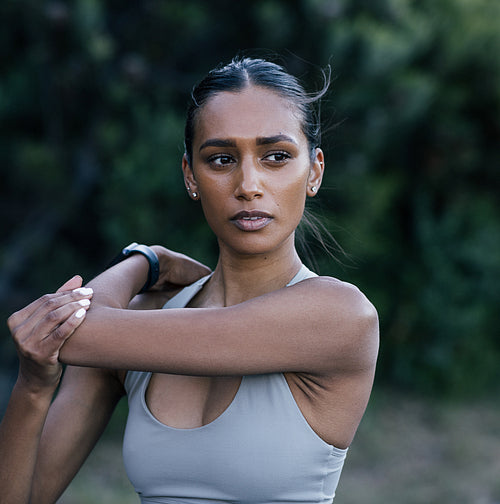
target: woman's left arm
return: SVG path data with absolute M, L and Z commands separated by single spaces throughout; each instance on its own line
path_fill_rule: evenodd
M 147 275 L 148 265 L 145 258 L 135 255 L 102 274 L 89 284 L 94 290 L 94 297 L 85 321 L 60 351 L 60 361 L 73 365 L 196 375 L 235 375 L 285 371 L 325 374 L 343 370 L 350 372 L 374 367 L 378 348 L 378 317 L 373 306 L 358 289 L 350 285 L 328 277 L 313 278 L 231 307 L 136 311 L 126 309 L 130 300 L 141 288 Z
M 123 261 L 108 269 L 91 281 L 87 286 L 92 288 L 95 292 L 95 305 L 119 308 L 145 309 L 160 308 L 178 291 L 202 277 L 208 275 L 211 271 L 207 266 L 187 256 L 156 245 L 151 247 L 159 259 L 159 277 L 157 281 L 147 292 L 138 295 L 147 279 L 150 266 L 144 255 L 137 253 L 129 256 Z

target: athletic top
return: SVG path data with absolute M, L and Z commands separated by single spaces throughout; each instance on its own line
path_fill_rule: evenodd
M 127 373 L 125 383 L 129 404 L 129 414 L 124 437 L 123 454 L 126 471 L 143 504 L 208 504 L 223 503 L 246 504 L 300 503 L 307 504 L 332 503 L 347 451 L 327 444 L 312 430 L 299 409 L 283 374 L 278 373 L 244 376 L 235 397 L 227 409 L 211 423 L 195 428 L 176 428 L 165 425 L 155 418 L 146 404 L 146 392 L 152 373 L 132 371 Z M 205 277 L 184 289 L 166 304 L 165 308 L 184 307 L 210 277 Z M 288 285 L 316 275 L 304 266 Z

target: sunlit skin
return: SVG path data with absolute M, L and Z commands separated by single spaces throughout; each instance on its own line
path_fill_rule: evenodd
M 294 234 L 302 216 L 306 197 L 314 195 L 310 187 L 320 187 L 324 166 L 323 152 L 318 148 L 312 153 L 301 127 L 301 118 L 289 101 L 264 88 L 250 86 L 237 93 L 220 92 L 209 100 L 198 115 L 192 155 L 192 167 L 184 156 L 183 167 L 186 185 L 189 191 L 198 195 L 207 221 L 218 239 L 220 251 L 220 259 L 211 282 L 212 286 L 224 278 L 226 285 L 220 289 L 220 299 L 224 304 L 240 302 L 265 291 L 282 287 L 300 267 L 300 260 L 294 248 Z M 232 287 L 228 269 L 252 272 L 252 285 L 239 279 Z M 276 285 L 269 285 L 269 278 L 275 279 Z M 237 293 L 237 284 L 242 288 Z

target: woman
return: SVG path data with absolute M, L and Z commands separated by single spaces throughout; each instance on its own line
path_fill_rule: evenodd
M 0 474 L 4 502 L 54 502 L 74 476 L 102 432 L 118 400 L 126 392 L 129 397 L 129 414 L 124 443 L 125 467 L 143 502 L 181 503 L 220 502 L 263 503 L 286 502 L 320 503 L 332 501 L 346 453 L 364 412 L 371 391 L 378 348 L 377 312 L 357 288 L 333 278 L 317 276 L 303 266 L 294 246 L 295 231 L 303 215 L 306 198 L 316 196 L 324 172 L 324 156 L 319 146 L 311 99 L 296 80 L 278 66 L 263 60 L 241 59 L 211 72 L 194 90 L 186 124 L 185 153 L 181 164 L 189 197 L 200 202 L 206 218 L 218 240 L 220 256 L 213 274 L 195 261 L 157 246 L 132 253 L 82 288 L 79 276 L 70 280 L 54 294 L 43 297 L 10 317 L 9 326 L 19 350 L 20 371 L 0 432 L 1 449 Z M 61 362 L 68 365 L 56 399 L 50 403 L 61 376 Z M 159 259 L 159 280 L 154 278 L 155 259 Z M 188 286 L 172 297 L 172 287 Z

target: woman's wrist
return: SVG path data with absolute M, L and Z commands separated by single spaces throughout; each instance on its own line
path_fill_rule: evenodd
M 160 269 L 158 282 L 156 286 L 155 290 L 166 290 L 166 291 L 188 285 L 205 276 L 211 273 L 211 269 L 190 257 L 178 252 L 171 250 L 159 245 L 155 245 L 151 247 L 158 257 Z
M 94 293 L 91 304 L 91 310 L 98 307 L 117 308 L 127 308 L 131 300 L 141 289 L 145 282 L 148 275 L 149 264 L 145 257 L 140 254 L 134 254 L 108 268 L 103 272 L 92 280 L 88 285 L 93 289 Z
M 159 259 L 157 254 L 152 247 L 151 247 L 133 242 L 122 250 L 111 263 L 110 266 L 116 265 L 132 255 L 141 255 L 148 261 L 149 267 L 147 280 L 138 292 L 141 293 L 148 290 L 157 283 L 159 277 L 160 267 Z
M 162 246 L 158 245 L 154 245 L 150 247 L 156 255 L 158 259 L 159 267 L 159 274 L 165 274 L 170 268 L 170 264 L 174 257 L 175 253 L 172 251 Z
M 33 407 L 37 407 L 43 410 L 50 406 L 60 380 L 58 380 L 50 384 L 44 384 L 28 379 L 20 373 L 13 388 L 13 395 L 19 395 L 29 402 Z

